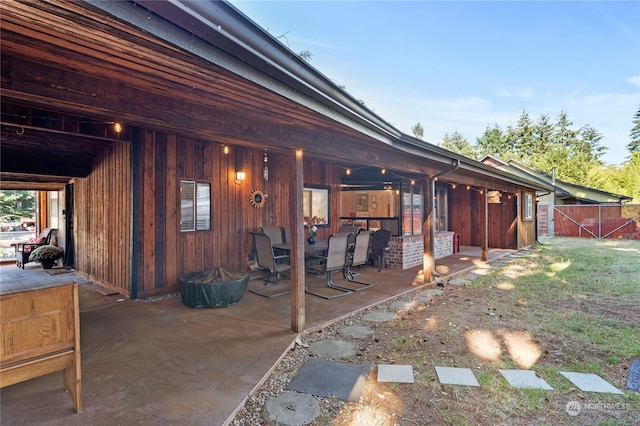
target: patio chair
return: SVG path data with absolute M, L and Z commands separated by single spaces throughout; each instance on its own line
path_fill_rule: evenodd
M 52 236 L 57 229 L 46 228 L 41 231 L 37 238 L 30 238 L 28 242 L 23 244 L 19 243 L 15 243 L 16 267 L 24 269 L 25 264 L 30 263 L 29 257 L 32 251 L 41 246 L 50 244 Z
M 389 242 L 391 235 L 391 231 L 387 229 L 381 229 L 375 232 L 374 231 L 371 241 L 371 250 L 369 254 L 369 260 L 372 266 L 376 260 L 378 263 L 378 271 L 380 272 L 384 263 L 385 268 L 388 267 L 386 260 L 386 254 L 390 249 Z
M 289 255 L 284 255 L 278 256 L 274 255 L 271 239 L 268 234 L 260 233 L 252 233 L 257 259 L 257 263 L 259 267 L 268 270 L 268 274 L 258 279 L 265 281 L 265 286 L 261 289 L 249 289 L 255 294 L 269 298 L 292 292 L 290 288 L 282 291 L 273 293 L 264 291 L 265 289 L 277 286 L 280 280 L 281 274 L 289 271 L 291 267 L 289 263 Z M 287 264 L 282 262 L 287 260 Z M 275 281 L 270 281 L 275 278 Z
M 346 289 L 357 291 L 371 287 L 374 284 L 355 280 L 355 277 L 359 274 L 352 271 L 352 267 L 360 266 L 366 264 L 368 260 L 370 243 L 372 232 L 370 231 L 360 231 L 355 237 L 355 245 L 352 252 L 348 255 L 347 262 L 343 272 L 344 276 L 350 282 L 360 286 L 354 288 L 348 287 L 343 287 Z
M 327 256 L 324 257 L 323 270 L 326 276 L 326 281 L 327 287 L 340 291 L 338 294 L 328 295 L 312 291 L 307 288 L 304 290 L 308 293 L 325 299 L 331 299 L 347 295 L 353 293 L 353 290 L 349 290 L 335 285 L 333 281 L 333 272 L 339 271 L 343 271 L 346 266 L 348 240 L 351 233 L 337 233 L 330 236 L 328 241 Z
M 284 234 L 284 231 L 282 227 L 272 226 L 264 226 L 260 228 L 262 232 L 270 237 L 272 245 L 277 244 L 281 244 L 286 242 Z M 274 252 L 276 256 L 286 255 L 286 251 L 275 248 Z

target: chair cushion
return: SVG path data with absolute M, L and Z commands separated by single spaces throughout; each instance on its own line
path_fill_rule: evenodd
M 46 240 L 46 238 L 42 237 L 33 237 L 28 239 L 28 243 L 31 244 L 44 244 Z

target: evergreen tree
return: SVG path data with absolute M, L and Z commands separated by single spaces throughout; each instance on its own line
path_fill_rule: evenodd
M 417 122 L 412 128 L 412 132 L 417 139 L 423 139 L 424 135 L 424 129 L 420 122 Z
M 452 134 L 446 133 L 442 141 L 439 145 L 444 148 L 449 150 L 460 154 L 469 158 L 476 159 L 476 151 L 474 146 L 461 134 L 457 131 L 454 131 Z
M 634 116 L 633 121 L 633 126 L 629 135 L 631 140 L 629 144 L 627 145 L 627 149 L 632 153 L 636 152 L 640 152 L 640 105 Z
M 491 129 L 488 125 L 485 130 L 484 134 L 476 139 L 476 153 L 477 151 L 480 157 L 488 154 L 496 156 L 501 158 L 505 156 L 508 150 L 505 136 L 501 128 L 496 124 Z
M 513 128 L 513 143 L 514 155 L 519 159 L 525 159 L 532 155 L 536 146 L 534 134 L 535 134 L 535 127 L 527 112 L 523 110 L 523 111 L 519 118 L 515 128 Z

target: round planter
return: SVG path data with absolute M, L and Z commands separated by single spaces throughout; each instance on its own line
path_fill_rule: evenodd
M 307 243 L 311 245 L 315 244 L 316 243 L 316 239 L 312 237 L 310 237 L 307 239 Z
M 249 280 L 249 274 L 227 271 L 222 268 L 214 268 L 209 270 L 185 274 L 179 278 L 181 290 L 181 294 L 182 302 L 186 305 L 195 308 L 226 307 L 239 301 L 246 290 Z
M 39 261 L 43 269 L 52 269 L 52 268 L 56 261 L 55 259 L 43 259 Z

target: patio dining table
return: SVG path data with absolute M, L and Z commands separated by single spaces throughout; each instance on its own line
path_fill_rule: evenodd
M 304 246 L 304 250 L 305 254 L 321 252 L 327 251 L 328 247 L 328 240 L 317 240 L 315 244 L 309 244 L 305 242 Z M 281 243 L 279 244 L 273 244 L 273 248 L 289 252 L 291 251 L 291 245 L 288 243 Z

